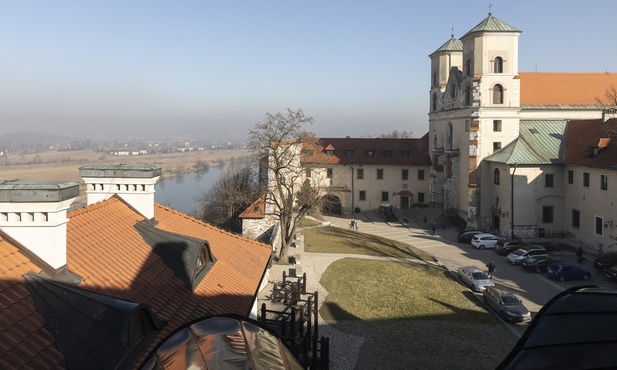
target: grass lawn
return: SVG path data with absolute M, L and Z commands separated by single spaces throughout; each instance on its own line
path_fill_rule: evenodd
M 303 230 L 302 233 L 305 237 L 305 251 L 316 253 L 338 253 L 372 255 L 388 257 L 407 258 L 419 259 L 429 261 L 435 260 L 430 254 L 415 248 L 407 244 L 352 230 L 329 226 Z
M 332 263 L 322 276 L 321 283 L 330 292 L 319 313 L 328 323 L 336 326 L 339 330 L 364 338 L 356 369 L 388 369 L 392 368 L 427 369 L 490 369 L 496 367 L 516 343 L 516 337 L 493 314 L 488 312 L 474 294 L 458 282 L 443 268 L 431 265 L 350 258 L 346 258 Z M 325 227 L 302 231 L 305 237 L 305 250 L 338 253 L 370 254 L 432 260 L 431 256 L 408 245 L 354 231 L 330 227 Z

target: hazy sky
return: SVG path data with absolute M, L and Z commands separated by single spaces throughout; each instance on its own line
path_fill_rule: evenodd
M 63 134 L 128 136 L 143 133 L 188 133 L 201 136 L 210 131 L 213 137 L 241 140 L 256 122 L 263 121 L 265 113 L 301 108 L 316 121 L 311 128 L 319 137 L 375 135 L 395 129 L 413 131 L 416 138 L 427 132 L 430 67 L 429 55 L 453 35 L 460 37 L 487 16 L 489 1 L 413 1 L 259 0 L 243 1 L 121 0 L 91 1 L 5 0 L 0 3 L 0 134 L 16 132 L 53 132 Z M 616 72 L 617 59 L 614 23 L 617 0 L 506 1 L 492 0 L 492 15 L 523 31 L 519 40 L 519 70 L 524 71 Z

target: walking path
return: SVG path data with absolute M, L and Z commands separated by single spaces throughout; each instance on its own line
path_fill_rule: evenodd
M 397 221 L 389 224 L 382 221 L 373 222 L 369 217 L 358 217 L 357 221 L 358 231 L 387 238 L 409 244 L 420 249 L 426 249 L 430 254 L 430 249 L 443 245 L 443 239 L 455 240 L 456 232 L 453 228 L 443 230 L 443 227 L 438 227 L 436 235 L 431 235 L 433 230 L 425 230 L 410 222 L 403 224 Z M 321 276 L 330 264 L 339 259 L 348 257 L 408 262 L 413 263 L 431 263 L 418 260 L 350 254 L 334 254 L 312 253 L 305 252 L 302 237 L 295 247 L 289 249 L 289 256 L 300 255 L 299 264 L 307 277 L 307 292 L 313 292 L 317 291 L 319 295 L 319 307 L 326 299 L 329 292 L 320 284 Z M 332 370 L 350 370 L 355 368 L 361 346 L 364 341 L 363 337 L 354 336 L 337 330 L 336 325 L 328 325 L 319 315 L 319 335 L 330 337 L 330 361 Z M 270 280 L 276 282 L 281 281 L 283 272 L 289 273 L 290 265 L 273 264 L 270 270 Z M 324 223 L 343 228 L 349 228 L 351 216 L 345 217 L 325 217 Z M 258 295 L 258 308 L 263 303 L 267 303 L 272 292 L 273 283 L 271 283 Z M 299 229 L 298 234 L 303 233 Z

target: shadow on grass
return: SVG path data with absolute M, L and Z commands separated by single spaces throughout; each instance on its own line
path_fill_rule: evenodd
M 331 253 L 350 253 L 380 256 L 385 257 L 410 258 L 424 260 L 433 260 L 432 256 L 427 253 L 417 250 L 413 246 L 385 238 L 353 230 L 349 230 L 328 226 L 314 230 L 308 230 L 305 233 L 305 250 L 308 252 Z

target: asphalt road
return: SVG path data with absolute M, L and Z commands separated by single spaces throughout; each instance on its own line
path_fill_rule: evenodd
M 520 266 L 508 264 L 505 257 L 498 254 L 492 249 L 480 250 L 469 244 L 459 243 L 456 239 L 456 230 L 438 228 L 437 233 L 434 237 L 431 230 L 426 230 L 413 223 L 402 224 L 398 222 L 385 223 L 377 217 L 360 217 L 358 224 L 359 231 L 403 242 L 432 254 L 456 276 L 458 267 L 467 266 L 475 266 L 486 271 L 486 265 L 492 260 L 496 266 L 493 279 L 496 284 L 507 288 L 517 295 L 531 312 L 533 317 L 541 308 L 545 304 L 558 293 L 570 287 L 585 285 L 593 285 L 604 287 L 617 288 L 617 283 L 610 281 L 593 268 L 593 260 L 587 260 L 578 264 L 574 253 L 551 254 L 552 259 L 575 264 L 592 273 L 589 281 L 572 281 L 560 282 L 550 279 L 544 275 L 525 271 Z M 350 218 L 328 217 L 326 220 L 337 226 L 348 227 Z M 512 330 L 520 336 L 527 327 L 527 323 L 515 324 L 507 323 Z M 482 299 L 482 293 L 476 293 L 477 299 Z

